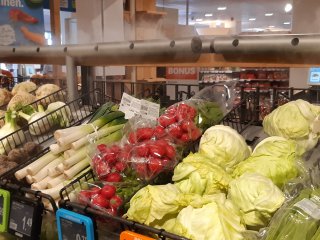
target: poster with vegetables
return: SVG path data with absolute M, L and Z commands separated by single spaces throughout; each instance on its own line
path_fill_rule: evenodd
M 45 45 L 44 31 L 43 0 L 0 0 L 0 45 L 5 46 L 12 45 L 12 46 L 35 45 Z

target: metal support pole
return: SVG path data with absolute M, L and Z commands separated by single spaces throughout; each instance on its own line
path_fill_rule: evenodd
M 67 73 L 66 77 L 67 83 L 68 97 L 68 101 L 71 101 L 77 98 L 78 96 L 77 81 L 76 76 L 76 66 L 73 58 L 67 55 L 66 58 L 66 67 Z
M 131 40 L 134 41 L 136 40 L 136 11 L 135 0 L 130 0 L 130 12 L 131 30 Z M 131 82 L 136 82 L 137 78 L 137 68 L 135 67 L 131 67 Z
M 189 23 L 189 0 L 186 0 L 186 24 L 188 27 Z
M 84 104 L 90 104 L 89 100 L 90 98 L 88 94 L 86 93 L 91 92 L 92 89 L 93 91 L 94 73 L 94 67 L 82 66 L 81 67 L 81 95 L 85 95 L 86 97 L 86 99 L 82 99 Z M 92 99 L 94 99 L 93 97 Z

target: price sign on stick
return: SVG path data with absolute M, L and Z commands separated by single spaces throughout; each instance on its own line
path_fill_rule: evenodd
M 56 214 L 59 240 L 94 240 L 94 228 L 93 224 L 92 219 L 86 216 L 67 210 L 63 209 L 59 209 Z
M 8 221 L 9 216 L 10 200 L 10 192 L 6 190 L 0 189 L 0 232 L 4 232 L 7 231 Z
M 9 217 L 9 227 L 8 232 L 20 238 L 29 240 L 33 240 L 40 239 L 41 228 L 43 208 L 43 204 L 40 201 L 14 196 L 12 198 Z

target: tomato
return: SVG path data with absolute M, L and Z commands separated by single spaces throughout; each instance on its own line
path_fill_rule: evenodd
M 170 159 L 174 159 L 176 155 L 176 151 L 174 147 L 168 144 L 166 148 L 166 153 L 165 155 Z
M 166 149 L 161 146 L 154 144 L 150 144 L 149 147 L 149 153 L 151 156 L 158 157 L 160 158 L 164 156 L 166 152 Z
M 106 199 L 103 195 L 99 194 L 100 195 L 97 195 L 92 199 L 91 204 L 94 204 L 92 205 L 100 207 L 104 208 L 108 208 L 110 203 L 108 199 Z
M 160 173 L 163 168 L 164 167 L 161 159 L 156 157 L 151 157 L 150 159 L 149 157 L 148 166 L 149 170 L 151 171 L 152 175 Z
M 175 138 L 180 138 L 183 132 L 182 131 L 182 130 L 178 124 L 173 124 L 175 125 L 171 125 L 168 130 L 169 131 L 169 135 L 170 135 Z
M 201 132 L 200 129 L 196 128 L 191 132 L 191 138 L 192 140 L 196 140 L 201 136 Z
M 154 132 L 154 136 L 159 139 L 160 138 L 164 137 L 166 135 L 165 128 L 159 125 L 155 127 Z
M 166 127 L 176 122 L 176 120 L 174 116 L 170 116 L 166 114 L 162 114 L 164 115 L 161 115 L 158 119 L 160 125 L 165 128 Z
M 123 172 L 126 168 L 126 164 L 123 162 L 117 162 L 115 165 L 115 167 L 116 171 L 121 172 Z
M 111 209 L 115 209 L 115 210 L 119 208 L 123 203 L 123 201 L 121 197 L 117 195 L 113 196 L 110 200 L 110 205 Z
M 106 184 L 108 185 L 103 186 L 103 188 L 101 190 L 100 194 L 106 198 L 109 199 L 113 196 L 115 195 L 116 191 L 116 187 L 112 185 Z
M 181 135 L 180 140 L 185 143 L 189 142 L 191 140 L 191 136 L 187 133 L 185 133 Z
M 147 140 L 150 140 L 152 137 L 154 133 L 154 129 L 152 128 L 140 128 L 138 129 L 137 129 L 136 133 L 137 141 L 140 142 Z
M 149 147 L 145 144 L 141 144 L 143 145 L 136 146 L 135 151 L 136 151 L 136 155 L 139 157 L 145 157 L 149 155 Z
M 122 176 L 118 173 L 117 172 L 113 172 L 113 173 L 108 174 L 105 179 L 105 181 L 110 182 L 120 182 L 122 180 Z

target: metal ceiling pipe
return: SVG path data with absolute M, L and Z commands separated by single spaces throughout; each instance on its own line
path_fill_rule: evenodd
M 65 55 L 64 51 L 64 47 L 58 46 L 25 46 L 13 47 L 3 46 L 1 47 L 0 48 L 0 57 L 28 57 L 26 56 L 33 57 L 64 57 Z
M 242 36 L 218 37 L 212 40 L 210 48 L 212 52 L 216 53 L 225 54 L 249 54 L 272 53 L 279 53 L 277 54 L 286 53 L 294 54 L 301 53 L 320 53 L 320 34 L 315 35 L 313 34 L 311 35 L 282 35 Z

